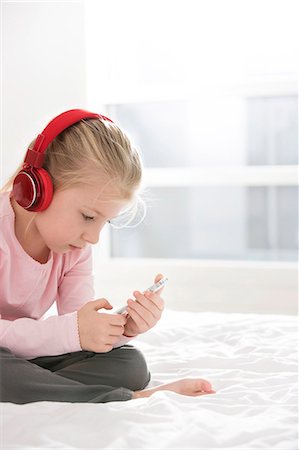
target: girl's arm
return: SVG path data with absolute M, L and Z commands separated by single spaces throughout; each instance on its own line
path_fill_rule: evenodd
M 77 312 L 73 312 L 58 316 L 52 316 L 45 319 L 38 320 L 30 318 L 21 318 L 13 321 L 0 319 L 0 346 L 7 348 L 16 355 L 27 359 L 31 359 L 42 356 L 53 356 L 82 350 L 80 343 Z M 113 349 L 127 343 L 130 339 L 126 337 L 123 336 L 113 345 Z
M 0 346 L 9 348 L 15 355 L 29 359 L 41 356 L 52 356 L 81 350 L 78 328 L 78 311 L 88 302 L 94 298 L 92 278 L 91 249 L 86 249 L 74 255 L 65 259 L 65 264 L 60 277 L 57 298 L 57 304 L 58 316 L 53 316 L 43 319 L 42 317 L 32 318 L 27 317 L 7 320 L 0 317 Z M 119 340 L 112 347 L 118 347 L 124 344 L 131 339 L 121 336 Z
M 12 321 L 0 319 L 0 345 L 7 348 L 17 356 L 23 357 L 29 359 L 41 356 L 52 356 L 81 350 L 77 326 L 77 312 L 58 316 L 53 316 L 43 320 L 37 320 L 30 318 L 22 318 Z

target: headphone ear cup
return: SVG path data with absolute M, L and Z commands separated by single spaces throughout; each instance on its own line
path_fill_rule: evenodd
M 19 172 L 15 178 L 13 186 L 13 196 L 17 203 L 25 209 L 29 211 L 33 211 L 37 212 L 45 210 L 51 202 L 53 195 L 53 186 L 51 178 L 48 172 L 42 168 L 38 169 L 30 167 L 31 168 L 24 169 Z
M 39 185 L 39 194 L 35 203 L 32 208 L 29 209 L 32 211 L 39 212 L 47 209 L 51 202 L 53 197 L 53 187 L 52 180 L 48 172 L 42 168 L 34 169 L 35 175 L 38 181 Z

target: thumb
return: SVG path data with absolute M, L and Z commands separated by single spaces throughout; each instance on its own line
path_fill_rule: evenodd
M 102 308 L 108 309 L 112 309 L 113 307 L 108 301 L 107 299 L 103 298 L 101 299 L 95 300 L 91 302 L 92 304 L 92 309 L 96 310 L 96 311 Z
M 162 279 L 163 277 L 164 276 L 160 273 L 156 275 L 154 282 L 156 283 Z

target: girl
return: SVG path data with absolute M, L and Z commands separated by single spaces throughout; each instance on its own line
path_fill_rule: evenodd
M 201 379 L 182 379 L 150 389 L 145 389 L 151 379 L 143 354 L 127 342 L 153 327 L 160 318 L 165 304 L 160 295 L 162 289 L 156 293 L 134 291 L 135 300 L 129 299 L 127 313 L 121 314 L 104 313 L 113 307 L 105 298 L 93 300 L 91 246 L 98 242 L 101 231 L 107 222 L 113 222 L 128 206 L 136 204 L 142 171 L 141 158 L 124 132 L 107 117 L 82 110 L 69 110 L 54 118 L 30 145 L 22 166 L 0 192 L 0 299 L 1 303 L 0 334 L 1 401 L 21 404 L 38 401 L 93 402 L 121 401 L 150 396 L 158 390 L 170 390 L 181 394 L 195 396 L 213 393 L 209 382 Z M 58 316 L 42 318 L 56 300 Z M 158 273 L 155 282 L 163 276 Z

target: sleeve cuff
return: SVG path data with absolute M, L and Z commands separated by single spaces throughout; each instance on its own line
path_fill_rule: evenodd
M 67 345 L 69 348 L 68 352 L 82 351 L 79 334 L 78 320 L 77 311 L 74 312 L 70 313 L 64 315 L 64 317 L 68 319 L 67 320 L 69 324 L 69 328 L 68 339 Z

